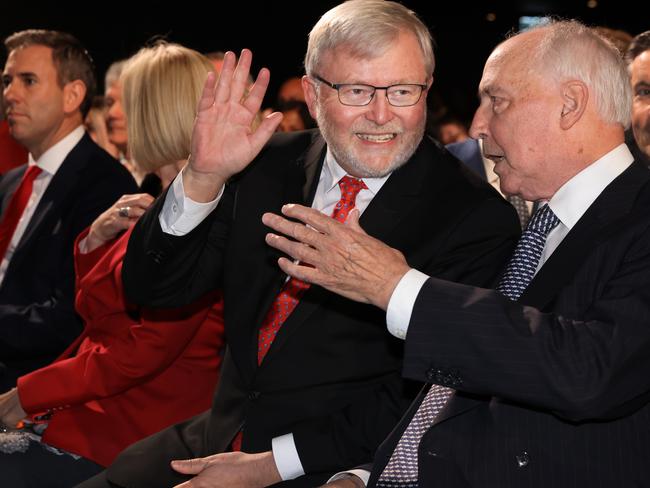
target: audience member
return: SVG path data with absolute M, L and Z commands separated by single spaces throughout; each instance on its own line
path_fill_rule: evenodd
M 0 231 L 0 359 L 7 367 L 0 379 L 0 392 L 14 386 L 17 377 L 49 363 L 81 333 L 82 324 L 74 309 L 73 243 L 76 236 L 121 195 L 136 190 L 136 184 L 126 170 L 94 143 L 84 131 L 83 120 L 90 107 L 95 85 L 92 62 L 86 51 L 76 39 L 68 34 L 54 31 L 26 30 L 9 36 L 4 42 L 9 55 L 3 73 L 4 96 L 11 135 L 29 150 L 29 163 L 7 173 L 0 183 L 1 218 Z
M 382 315 L 370 307 L 341 299 L 318 287 L 309 288 L 282 275 L 265 245 L 261 214 L 296 198 L 342 220 L 353 206 L 363 210 L 363 221 L 374 235 L 400 248 L 414 266 L 420 265 L 431 274 L 474 284 L 490 284 L 519 233 L 515 212 L 491 187 L 461 168 L 445 151 L 423 136 L 426 110 L 425 97 L 431 83 L 434 63 L 430 34 L 414 13 L 397 3 L 380 0 L 355 0 L 341 4 L 325 14 L 311 32 L 305 64 L 307 74 L 302 83 L 310 110 L 321 130 L 272 135 L 282 116 L 270 115 L 252 134 L 249 127 L 266 91 L 270 72 L 262 70 L 248 96 L 242 100 L 252 53 L 244 49 L 236 69 L 234 53 L 227 53 L 218 83 L 211 75 L 200 102 L 192 138 L 192 157 L 163 199 L 158 200 L 136 225 L 124 263 L 123 275 L 126 295 L 137 303 L 159 306 L 178 306 L 222 285 L 225 321 L 229 347 L 211 412 L 130 446 L 102 475 L 81 486 L 171 486 L 194 477 L 192 484 L 231 486 L 265 486 L 294 477 L 293 486 L 315 486 L 346 465 L 367 460 L 410 403 L 414 386 L 399 380 L 402 354 L 398 340 L 382 332 Z
M 120 277 L 123 257 L 132 225 L 154 199 L 148 194 L 123 196 L 78 237 L 74 252 L 77 275 L 77 308 L 85 321 L 85 331 L 56 362 L 18 379 L 18 387 L 0 398 L 0 419 L 9 426 L 27 415 L 47 411 L 47 425 L 41 443 L 30 442 L 25 453 L 0 455 L 2 481 L 15 488 L 69 487 L 89 477 L 111 462 L 121 450 L 136 441 L 209 408 L 221 360 L 219 352 L 223 343 L 223 328 L 220 305 L 211 308 L 215 296 L 209 295 L 196 304 L 173 310 L 156 311 L 134 307 L 124 299 Z M 198 53 L 178 45 L 160 44 L 142 50 L 129 61 L 123 73 L 125 111 L 129 119 L 129 139 L 133 154 L 148 170 L 158 172 L 167 185 L 175 175 L 178 161 L 187 159 L 195 110 L 207 73 L 213 69 L 210 62 Z M 5 434 L 14 442 L 19 433 Z M 166 141 L 155 145 L 150 141 Z
M 93 100 L 89 111 L 85 118 L 84 123 L 87 132 L 94 142 L 115 158 L 119 158 L 119 151 L 115 145 L 110 142 L 108 135 L 108 131 L 106 123 L 106 108 L 103 96 L 94 96 Z
M 305 96 L 301 77 L 290 77 L 282 83 L 279 89 L 277 98 L 279 104 L 286 103 L 292 101 L 298 101 L 305 102 Z
M 562 21 L 529 30 L 501 43 L 488 58 L 480 85 L 480 104 L 471 128 L 472 137 L 483 139 L 485 156 L 495 161 L 503 192 L 546 203 L 533 216 L 495 290 L 490 290 L 444 281 L 413 270 L 400 253 L 364 233 L 354 212 L 344 226 L 301 206 L 285 206 L 284 214 L 307 223 L 310 228 L 267 214 L 263 220 L 278 231 L 299 239 L 302 243 L 269 235 L 268 242 L 306 265 L 280 259 L 280 267 L 289 274 L 386 310 L 389 331 L 405 340 L 404 376 L 431 383 L 377 452 L 368 486 L 541 487 L 650 486 L 650 472 L 644 462 L 650 454 L 650 381 L 646 372 L 650 365 L 650 172 L 635 161 L 624 143 L 624 130 L 630 120 L 631 92 L 625 65 L 615 48 L 578 22 Z M 332 486 L 362 486 L 358 478 L 333 481 Z
M 646 31 L 634 38 L 627 53 L 628 68 L 631 78 L 633 96 L 632 107 L 632 126 L 627 141 L 636 159 L 641 161 L 650 166 L 650 31 Z

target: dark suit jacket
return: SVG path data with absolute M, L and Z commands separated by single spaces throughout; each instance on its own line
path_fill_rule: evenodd
M 636 163 L 619 176 L 599 196 L 536 275 L 517 304 L 492 291 L 431 279 L 426 282 L 416 300 L 406 340 L 404 373 L 405 377 L 455 387 L 459 392 L 424 436 L 419 448 L 420 486 L 470 487 L 631 487 L 650 486 L 650 374 L 650 171 Z M 372 487 L 423 396 L 424 391 L 378 452 L 371 481 Z
M 459 142 L 448 144 L 445 147 L 448 151 L 481 177 L 483 180 L 487 180 L 485 169 L 481 152 L 478 141 L 474 139 L 467 139 L 467 140 Z
M 108 478 L 119 485 L 138 487 L 172 485 L 185 478 L 172 475 L 168 459 L 201 456 L 224 451 L 242 426 L 244 452 L 270 451 L 272 438 L 292 431 L 303 467 L 310 476 L 293 483 L 310 487 L 326 479 L 333 471 L 367 460 L 399 419 L 416 392 L 400 379 L 402 343 L 387 334 L 384 313 L 372 306 L 354 303 L 316 286 L 310 288 L 280 330 L 262 365 L 257 367 L 257 335 L 262 319 L 286 278 L 277 267 L 278 254 L 263 241 L 268 230 L 260 221 L 265 211 L 279 212 L 286 202 L 312 203 L 325 152 L 325 143 L 317 131 L 275 136 L 242 176 L 228 188 L 215 212 L 186 237 L 176 237 L 162 233 L 158 222 L 161 200 L 140 220 L 130 240 L 123 273 L 126 294 L 135 302 L 159 306 L 186 303 L 208 290 L 223 285 L 226 334 L 229 346 L 211 413 L 128 448 L 108 470 Z M 432 141 L 426 140 L 407 164 L 393 173 L 363 214 L 360 224 L 371 234 L 404 252 L 411 264 L 436 275 L 471 283 L 489 283 L 508 255 L 519 231 L 515 213 L 499 196 Z
M 82 324 L 74 309 L 74 286 L 73 245 L 76 236 L 124 193 L 131 193 L 137 190 L 135 182 L 126 169 L 92 141 L 87 134 L 70 152 L 49 184 L 12 257 L 0 290 L 0 360 L 8 367 L 0 380 L 0 389 L 4 391 L 14 385 L 17 377 L 50 363 L 71 343 L 82 330 Z M 24 165 L 7 173 L 0 184 L 0 202 L 3 212 L 28 166 Z

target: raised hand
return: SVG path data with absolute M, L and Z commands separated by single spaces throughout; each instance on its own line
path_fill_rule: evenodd
M 338 294 L 356 301 L 373 304 L 385 310 L 392 294 L 399 281 L 410 268 L 401 252 L 390 247 L 365 233 L 358 223 L 359 213 L 356 209 L 351 211 L 345 224 L 340 223 L 316 210 L 299 205 L 290 204 L 282 207 L 282 213 L 288 217 L 299 220 L 305 224 L 292 222 L 280 216 L 270 213 L 263 214 L 263 223 L 278 232 L 295 239 L 295 242 L 276 234 L 267 234 L 266 243 L 289 255 L 300 262 L 293 262 L 285 258 L 280 258 L 278 264 L 284 272 L 301 280 L 319 285 Z
M 245 168 L 256 156 L 275 131 L 282 118 L 281 113 L 272 113 L 263 120 L 256 130 L 252 130 L 253 121 L 260 108 L 268 85 L 270 74 L 267 68 L 262 69 L 250 91 L 246 93 L 247 83 L 252 57 L 251 50 L 243 49 L 238 63 L 233 52 L 226 53 L 221 73 L 218 79 L 211 72 L 207 79 L 199 102 L 192 135 L 191 155 L 183 175 L 183 181 L 186 195 L 195 201 L 204 202 L 214 199 L 228 179 Z

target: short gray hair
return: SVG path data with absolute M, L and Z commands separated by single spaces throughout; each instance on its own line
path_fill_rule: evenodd
M 611 42 L 600 35 L 594 30 L 575 20 L 553 20 L 548 23 L 534 28 L 527 32 L 538 30 L 543 32 L 544 36 L 541 42 L 535 41 L 531 62 L 531 70 L 542 70 L 558 80 L 575 79 L 580 80 L 587 84 L 594 98 L 596 109 L 605 123 L 618 123 L 625 128 L 629 126 L 631 118 L 632 94 L 626 65 L 619 51 Z
M 105 75 L 105 91 L 112 85 L 120 78 L 121 74 L 125 67 L 128 60 L 124 59 L 112 63 L 109 67 Z
M 414 34 L 421 48 L 428 77 L 432 75 L 435 65 L 431 34 L 428 29 L 413 11 L 396 2 L 383 0 L 349 0 L 333 8 L 324 14 L 310 32 L 307 51 L 304 62 L 306 73 L 311 76 L 319 69 L 323 54 L 344 45 L 350 49 L 353 56 L 366 59 L 375 57 L 385 52 L 400 33 L 406 31 Z

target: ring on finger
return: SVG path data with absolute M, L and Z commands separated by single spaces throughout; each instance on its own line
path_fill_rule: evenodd
M 129 217 L 130 207 L 128 206 L 124 206 L 126 207 L 119 207 L 118 210 L 118 214 L 120 217 L 127 218 Z

